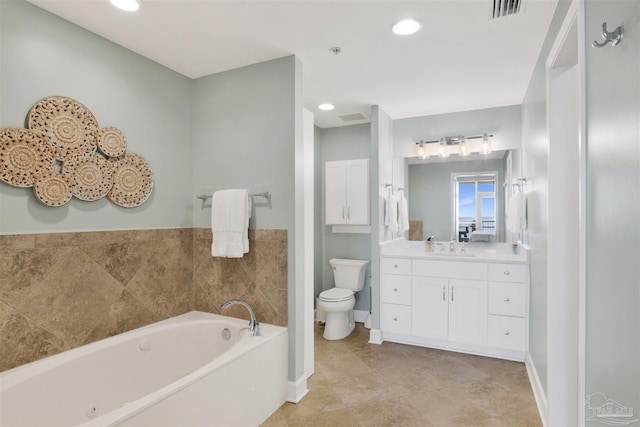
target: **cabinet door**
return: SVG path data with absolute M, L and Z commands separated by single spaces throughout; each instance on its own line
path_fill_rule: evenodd
M 448 319 L 448 280 L 441 278 L 419 277 L 412 278 L 412 335 L 421 337 L 446 340 L 447 339 Z
M 455 279 L 449 279 L 449 340 L 464 343 L 469 343 L 486 345 L 487 341 L 487 283 L 482 281 Z
M 347 223 L 357 225 L 370 225 L 370 209 L 369 162 L 368 158 L 360 160 L 352 160 L 346 162 L 346 176 Z
M 326 162 L 325 167 L 325 188 L 326 224 L 346 224 L 347 197 L 346 186 L 346 163 L 343 161 L 337 161 L 333 162 Z

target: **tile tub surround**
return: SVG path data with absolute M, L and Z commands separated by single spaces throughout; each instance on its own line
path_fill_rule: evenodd
M 260 321 L 287 326 L 286 230 L 259 230 L 250 232 L 251 253 L 240 260 L 212 259 L 210 253 L 210 229 L 174 229 L 58 233 L 0 236 L 0 372 L 5 370 L 85 344 L 193 310 L 201 310 L 219 313 L 220 299 L 246 298 L 255 308 Z M 247 317 L 241 310 L 225 310 L 227 316 Z M 199 278 L 193 274 L 197 269 Z
M 221 305 L 230 299 L 239 298 L 249 303 L 255 312 L 258 321 L 279 326 L 287 326 L 288 314 L 287 230 L 249 230 L 250 251 L 242 258 L 211 258 L 211 245 L 212 241 L 211 230 L 206 228 L 194 229 L 194 240 L 195 310 L 205 311 L 249 319 L 247 309 L 237 305 L 221 310 Z

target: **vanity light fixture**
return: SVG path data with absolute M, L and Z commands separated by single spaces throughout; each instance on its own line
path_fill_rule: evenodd
M 468 148 L 466 140 L 467 139 L 463 136 L 462 136 L 459 143 L 458 144 L 459 155 L 462 156 L 469 156 L 471 153 Z
M 455 151 L 449 147 L 457 145 L 457 153 L 461 156 L 468 156 L 474 153 L 488 154 L 491 153 L 491 139 L 495 135 L 486 133 L 482 135 L 475 135 L 469 136 L 459 135 L 442 137 L 437 140 L 421 140 L 414 143 L 417 145 L 416 154 L 420 159 L 426 159 L 429 155 L 429 151 L 434 152 L 428 148 L 428 144 L 438 144 L 437 153 L 439 157 L 446 158 Z
M 421 141 L 418 146 L 417 153 L 418 157 L 421 159 L 425 159 L 428 157 L 426 149 L 423 142 Z
M 122 10 L 129 11 L 131 12 L 136 11 L 140 8 L 140 4 L 138 0 L 110 0 L 110 3 L 114 6 Z
M 400 36 L 410 35 L 415 33 L 419 31 L 423 26 L 422 21 L 416 18 L 407 18 L 409 19 L 404 19 L 400 21 L 393 25 L 392 30 L 396 35 L 402 35 Z
M 319 109 L 325 111 L 330 111 L 334 109 L 335 108 L 334 105 L 327 103 L 323 103 L 318 106 Z
M 491 153 L 491 143 L 490 143 L 488 135 L 485 133 L 482 140 L 480 149 L 480 153 L 486 155 Z
M 447 142 L 445 138 L 440 138 L 438 153 L 439 157 L 443 158 L 447 158 L 449 155 Z

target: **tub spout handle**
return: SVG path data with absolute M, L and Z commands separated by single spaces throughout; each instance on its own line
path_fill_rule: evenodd
M 249 328 L 252 336 L 260 336 L 259 327 L 259 323 L 256 319 L 255 313 L 251 307 L 248 303 L 242 300 L 237 299 L 233 299 L 228 301 L 222 305 L 222 309 L 229 307 L 236 304 L 244 306 L 248 310 L 250 315 Z

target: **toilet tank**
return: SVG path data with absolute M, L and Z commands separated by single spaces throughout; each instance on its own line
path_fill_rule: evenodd
M 334 258 L 329 261 L 332 267 L 335 283 L 335 287 L 358 291 L 363 289 L 365 281 L 365 275 L 369 260 L 345 259 Z

